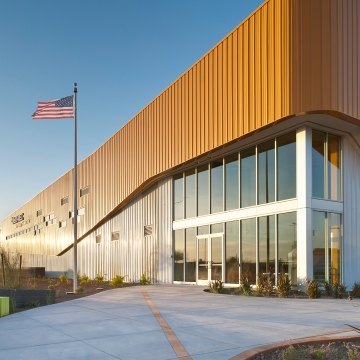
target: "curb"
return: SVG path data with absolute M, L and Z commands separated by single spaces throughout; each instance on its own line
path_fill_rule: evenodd
M 350 330 L 351 331 L 344 331 L 335 333 L 331 333 L 317 336 L 301 338 L 288 340 L 260 346 L 246 351 L 235 356 L 229 360 L 253 360 L 254 358 L 262 353 L 265 354 L 277 349 L 286 347 L 292 345 L 306 345 L 327 344 L 336 341 L 345 341 L 360 340 L 360 336 L 358 332 Z M 353 334 L 344 335 L 347 333 L 351 333 Z

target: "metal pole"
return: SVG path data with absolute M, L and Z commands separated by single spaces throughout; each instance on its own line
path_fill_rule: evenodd
M 77 281 L 77 218 L 78 214 L 77 207 L 77 84 L 75 81 L 74 86 L 74 142 L 74 219 L 74 239 L 73 252 L 74 256 L 73 273 L 73 288 L 74 294 L 78 288 Z

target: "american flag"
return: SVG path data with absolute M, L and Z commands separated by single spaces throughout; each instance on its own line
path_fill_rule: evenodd
M 38 102 L 37 110 L 35 112 L 32 116 L 32 119 L 50 119 L 69 118 L 73 118 L 74 116 L 73 96 L 68 96 L 63 98 L 45 102 Z

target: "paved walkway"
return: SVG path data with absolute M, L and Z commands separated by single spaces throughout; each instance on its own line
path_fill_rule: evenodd
M 30 310 L 0 318 L 0 360 L 61 359 L 194 359 L 198 360 L 229 359 L 242 352 L 258 346 L 291 339 L 329 333 L 355 334 L 347 324 L 360 328 L 360 300 L 325 300 L 261 298 L 210 294 L 195 286 L 169 286 L 161 285 L 115 289 L 84 298 Z

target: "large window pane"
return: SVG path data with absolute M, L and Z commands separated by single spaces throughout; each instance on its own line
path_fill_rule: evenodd
M 209 225 L 203 225 L 205 226 L 201 226 L 197 228 L 199 230 L 197 230 L 198 235 L 206 235 L 210 233 Z
M 328 135 L 328 198 L 332 200 L 341 200 L 341 166 L 340 158 L 341 160 L 340 151 L 340 137 L 332 135 Z
M 341 271 L 341 249 L 342 245 L 341 224 L 341 214 L 329 213 L 328 216 L 328 222 L 329 230 L 328 228 L 329 244 L 329 249 L 328 254 L 329 252 L 329 281 L 333 284 L 341 282 L 340 269 Z
M 277 199 L 280 200 L 288 199 L 296 197 L 296 133 L 291 133 L 277 138 Z
M 267 216 L 258 218 L 258 230 L 259 252 L 259 275 L 264 273 L 269 274 L 275 274 L 275 215 L 270 215 L 272 216 Z
M 186 230 L 186 258 L 185 277 L 185 281 L 190 282 L 195 282 L 196 280 L 196 228 L 189 228 L 187 229 Z
M 246 276 L 251 284 L 256 284 L 256 219 L 247 219 L 241 221 L 241 258 L 240 263 L 242 276 Z
M 236 154 L 225 159 L 225 174 L 226 184 L 225 188 L 226 194 L 225 202 L 226 210 L 236 209 L 239 208 L 239 182 L 238 155 Z
M 227 222 L 226 225 L 226 233 L 225 231 L 226 236 L 225 240 L 226 262 L 225 273 L 226 271 L 226 283 L 239 283 L 239 221 L 234 221 L 232 222 Z
M 184 203 L 183 188 L 184 184 L 183 175 L 181 174 L 179 175 L 174 177 L 174 220 L 184 219 Z
M 224 232 L 223 223 L 219 223 L 217 224 L 213 224 L 210 226 L 211 234 L 223 233 Z
M 174 236 L 174 281 L 184 281 L 184 259 L 185 247 L 184 230 L 176 230 Z
M 277 227 L 278 245 L 278 273 L 287 274 L 290 280 L 292 285 L 297 285 L 297 233 L 296 212 L 290 212 L 292 213 L 279 214 L 278 217 Z
M 198 197 L 198 215 L 204 215 L 209 214 L 210 195 L 209 192 L 209 170 L 208 165 L 205 165 L 198 168 L 197 173 L 198 180 L 197 183 L 198 193 L 197 191 Z
M 313 277 L 314 279 L 322 282 L 326 280 L 325 267 L 325 221 L 326 217 L 325 216 L 325 212 L 313 211 L 313 217 L 312 221 L 313 225 Z
M 241 152 L 241 197 L 241 207 L 245 207 L 255 205 L 256 201 L 256 165 L 255 148 L 251 148 Z
M 261 204 L 267 203 L 275 201 L 275 160 L 274 145 L 274 141 L 270 141 L 265 143 L 258 146 L 258 203 Z
M 194 170 L 190 170 L 185 173 L 185 194 L 186 202 L 185 200 L 186 206 L 186 218 L 193 217 L 197 216 L 196 215 L 196 201 L 195 176 L 195 172 Z
M 223 162 L 224 161 L 220 160 L 211 164 L 211 212 L 214 213 L 223 211 Z
M 325 179 L 325 140 L 326 136 L 324 133 L 313 131 L 312 136 L 312 193 L 313 197 L 321 198 L 325 198 L 325 185 L 324 187 Z

